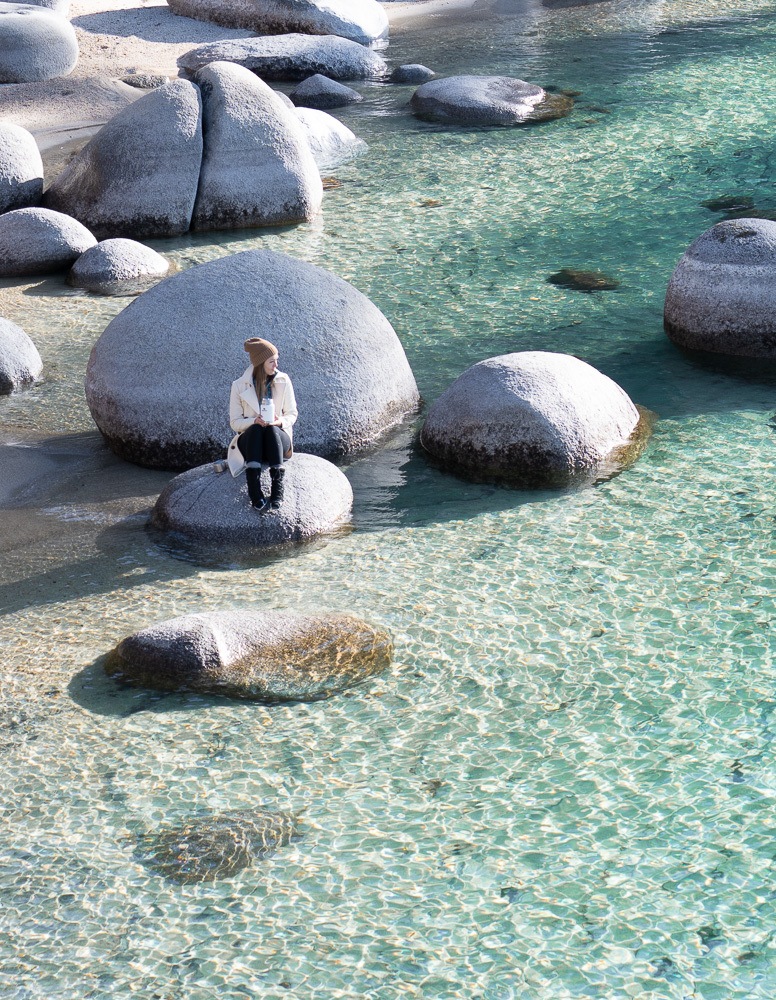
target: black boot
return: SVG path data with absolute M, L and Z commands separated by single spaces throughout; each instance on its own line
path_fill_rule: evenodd
M 281 505 L 284 495 L 284 481 L 285 469 L 282 467 L 270 467 L 271 487 L 271 492 L 269 506 L 273 509 L 278 509 Z
M 261 512 L 266 509 L 268 502 L 263 493 L 261 483 L 261 468 L 248 468 L 246 471 L 246 476 L 248 492 L 251 504 Z

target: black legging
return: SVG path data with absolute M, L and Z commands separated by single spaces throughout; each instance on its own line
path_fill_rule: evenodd
M 238 447 L 246 462 L 246 466 L 250 468 L 259 468 L 263 465 L 274 467 L 282 466 L 284 461 L 284 453 L 291 447 L 291 440 L 288 434 L 278 426 L 262 426 L 258 424 L 253 424 L 245 431 L 241 433 L 237 441 Z

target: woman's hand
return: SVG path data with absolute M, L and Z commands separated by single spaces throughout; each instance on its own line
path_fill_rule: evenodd
M 259 415 L 260 416 L 256 416 L 254 420 L 254 424 L 258 424 L 258 425 L 263 427 L 268 426 L 266 421 Z

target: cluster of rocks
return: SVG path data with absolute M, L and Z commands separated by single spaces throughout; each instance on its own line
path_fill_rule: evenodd
M 15 84 L 43 81 L 69 74 L 76 67 L 79 51 L 75 31 L 66 17 L 67 3 L 55 0 L 29 0 L 25 3 L 0 2 L 0 84 L 8 83 Z

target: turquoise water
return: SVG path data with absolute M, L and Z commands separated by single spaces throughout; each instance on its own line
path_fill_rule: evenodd
M 35 475 L 7 501 L 0 586 L 2 628 L 0 874 L 0 996 L 23 1000 L 142 996 L 186 1000 L 295 997 L 462 998 L 771 1000 L 776 993 L 774 582 L 774 372 L 682 355 L 662 335 L 661 306 L 670 271 L 690 240 L 720 218 L 699 202 L 736 193 L 773 212 L 774 2 L 613 2 L 558 12 L 518 2 L 396 30 L 391 60 L 425 62 L 441 72 L 503 72 L 582 93 L 570 118 L 527 130 L 451 131 L 414 121 L 404 107 L 412 90 L 368 85 L 364 104 L 341 116 L 371 146 L 368 154 L 338 170 L 319 222 L 280 233 L 201 236 L 155 246 L 185 265 L 259 244 L 303 256 L 349 279 L 380 306 L 399 332 L 425 398 L 432 401 L 467 364 L 504 351 L 541 348 L 579 354 L 660 416 L 648 453 L 630 471 L 591 490 L 523 494 L 459 482 L 425 466 L 408 432 L 347 470 L 357 495 L 354 533 L 255 567 L 201 567 L 162 550 L 146 530 L 147 509 L 169 477 L 123 465 L 102 450 L 82 398 L 83 369 L 93 340 L 126 301 L 77 295 L 58 278 L 0 287 L 0 313 L 23 324 L 41 349 L 48 376 L 35 389 L 0 401 L 7 467 Z M 394 669 L 376 681 L 326 703 L 274 708 L 121 689 L 103 677 L 97 659 L 124 635 L 150 622 L 192 610 L 267 608 L 350 610 L 389 628 L 397 644 Z M 304 838 L 230 880 L 179 887 L 152 874 L 133 853 L 134 835 L 203 810 L 218 812 L 253 806 L 303 812 Z M 564 265 L 604 270 L 622 282 L 617 291 L 585 295 L 545 283 Z

